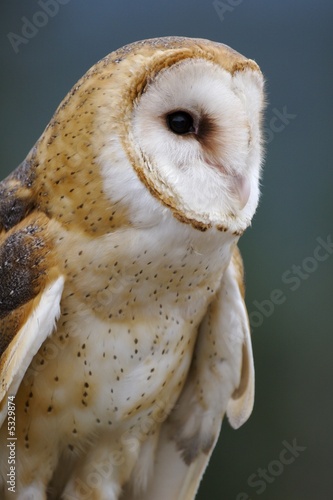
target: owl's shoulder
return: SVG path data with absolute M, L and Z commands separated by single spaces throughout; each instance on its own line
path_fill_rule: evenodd
M 3 230 L 7 231 L 22 221 L 33 209 L 35 205 L 33 187 L 35 175 L 33 166 L 29 160 L 25 160 L 6 178 L 0 183 L 0 232 Z

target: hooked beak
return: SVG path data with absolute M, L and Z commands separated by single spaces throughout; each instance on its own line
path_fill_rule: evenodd
M 242 175 L 230 173 L 223 165 L 213 162 L 206 160 L 207 163 L 221 172 L 225 176 L 229 186 L 230 192 L 234 195 L 236 202 L 237 200 L 238 209 L 241 210 L 245 207 L 249 199 L 251 192 L 251 187 L 250 182 L 248 178 Z
M 246 205 L 249 199 L 251 191 L 250 181 L 247 177 L 240 175 L 230 175 L 230 186 L 231 190 L 236 196 L 239 205 L 239 209 L 242 210 Z

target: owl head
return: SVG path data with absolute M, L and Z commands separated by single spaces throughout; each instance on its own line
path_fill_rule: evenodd
M 48 147 L 48 156 L 54 147 L 66 152 L 66 172 L 81 172 L 82 179 L 93 167 L 96 186 L 103 184 L 99 195 L 106 198 L 106 206 L 123 204 L 131 224 L 150 226 L 172 215 L 182 222 L 203 231 L 212 227 L 240 235 L 250 223 L 258 203 L 262 151 L 260 130 L 263 105 L 263 77 L 257 64 L 222 44 L 206 40 L 177 37 L 166 37 L 133 43 L 111 54 L 92 67 L 73 89 L 61 104 L 43 138 Z

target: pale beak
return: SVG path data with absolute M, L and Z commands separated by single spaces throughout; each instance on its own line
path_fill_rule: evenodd
M 249 199 L 251 191 L 251 187 L 249 179 L 247 177 L 240 175 L 231 173 L 221 164 L 213 162 L 209 159 L 205 159 L 206 163 L 219 170 L 227 179 L 229 184 L 229 188 L 231 192 L 234 196 L 237 202 L 237 207 L 240 211 L 245 207 Z
M 230 175 L 229 180 L 230 178 L 230 190 L 234 193 L 236 198 L 238 202 L 238 207 L 241 211 L 245 207 L 249 199 L 251 191 L 250 181 L 247 177 L 239 175 L 233 175 L 235 176 Z

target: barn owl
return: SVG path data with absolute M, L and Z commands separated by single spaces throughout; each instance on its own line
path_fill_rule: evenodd
M 263 106 L 263 77 L 257 64 L 222 44 L 200 39 L 168 37 L 132 43 L 103 58 L 83 76 L 61 103 L 44 132 L 21 165 L 0 184 L 0 310 L 1 442 L 0 477 L 1 499 L 192 500 L 216 443 L 224 414 L 235 429 L 244 423 L 251 413 L 254 395 L 254 371 L 248 318 L 244 298 L 242 261 L 236 245 L 240 236 L 250 224 L 258 203 L 261 165 L 261 118 Z

